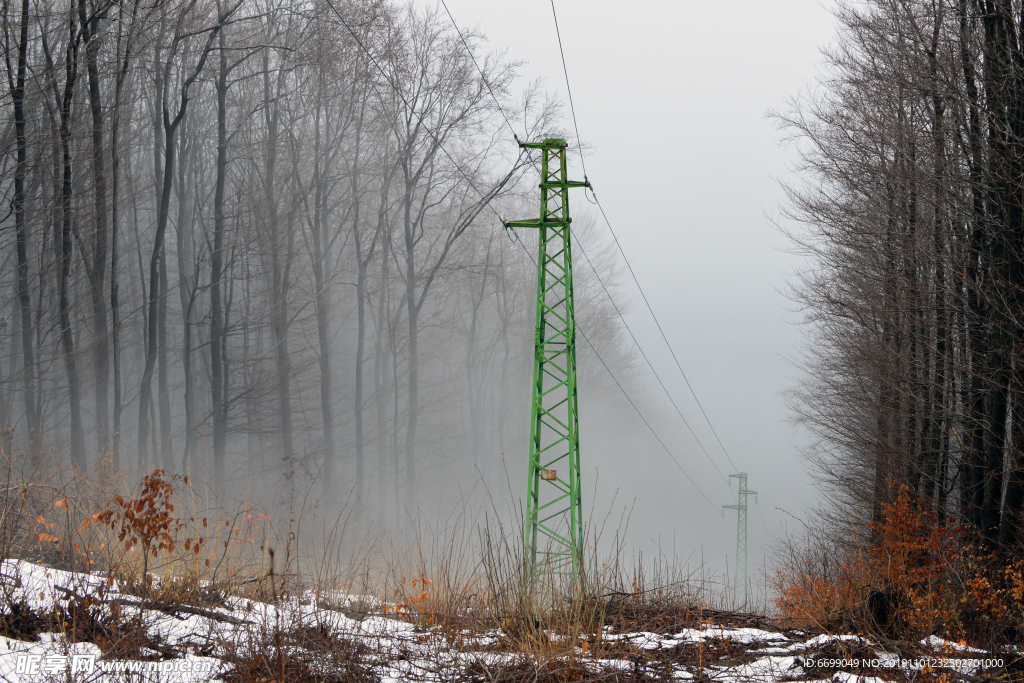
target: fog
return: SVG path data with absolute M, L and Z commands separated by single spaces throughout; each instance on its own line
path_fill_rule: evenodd
M 753 582 L 774 537 L 794 529 L 817 498 L 798 453 L 807 437 L 789 424 L 783 395 L 799 372 L 791 362 L 799 357 L 800 317 L 785 295 L 788 277 L 801 266 L 774 225 L 783 196 L 779 182 L 792 181 L 793 150 L 784 146 L 768 114 L 815 83 L 821 50 L 831 40 L 834 24 L 829 3 L 793 0 L 784 2 L 696 3 L 555 3 L 580 135 L 590 147 L 585 168 L 653 309 L 697 395 L 737 468 L 750 474 L 749 488 L 759 491 L 759 510 L 750 506 L 749 566 Z M 617 504 L 632 503 L 630 542 L 648 550 L 660 543 L 684 556 L 701 555 L 719 572 L 735 554 L 735 512 L 722 517 L 690 485 L 639 420 L 633 419 L 631 437 L 622 452 L 605 453 L 583 432 L 582 459 L 590 477 L 598 475 L 598 509 L 618 491 Z M 550 3 L 540 0 L 508 4 L 452 0 L 447 3 L 459 24 L 480 27 L 495 45 L 507 47 L 509 58 L 527 60 L 519 71 L 568 99 Z M 690 424 L 723 473 L 732 471 L 664 344 L 639 293 L 626 272 L 621 299 L 631 304 L 626 318 Z M 736 502 L 736 485 L 729 490 L 681 422 L 641 358 L 636 375 L 659 412 L 658 429 L 692 478 L 716 505 Z M 622 400 L 613 409 L 627 417 L 633 410 Z M 598 215 L 599 233 L 609 237 Z
M 192 475 L 225 501 L 249 499 L 277 516 L 350 517 L 359 529 L 400 534 L 459 510 L 513 520 L 525 494 L 533 352 L 536 236 L 504 230 L 501 219 L 535 217 L 537 170 L 517 149 L 508 125 L 523 139 L 566 136 L 573 180 L 585 176 L 575 139 L 578 125 L 588 177 L 620 243 L 587 193 L 573 190 L 577 321 L 581 330 L 579 392 L 584 511 L 632 553 L 663 553 L 716 574 L 735 562 L 735 517 L 720 507 L 737 501 L 727 475 L 744 470 L 760 497 L 750 511 L 750 574 L 755 584 L 771 541 L 815 500 L 798 455 L 805 438 L 788 425 L 782 393 L 791 385 L 800 331 L 785 294 L 787 275 L 799 268 L 773 221 L 792 160 L 767 114 L 814 78 L 817 53 L 833 26 L 827 9 L 813 2 L 709 4 L 556 4 L 576 119 L 570 107 L 550 5 L 539 0 L 512 4 L 451 0 L 447 5 L 486 75 L 482 78 L 444 8 L 430 4 L 250 2 L 104 5 L 79 28 L 52 2 L 32 8 L 42 20 L 8 41 L 10 84 L 3 97 L 5 215 L 1 386 L 13 463 L 28 476 L 70 475 L 125 487 L 156 467 Z M 634 338 L 683 414 L 677 415 Z M 689 384 L 661 337 L 664 331 Z

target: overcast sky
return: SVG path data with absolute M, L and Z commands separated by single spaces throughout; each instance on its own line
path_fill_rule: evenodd
M 750 510 L 750 562 L 752 579 L 758 575 L 768 534 L 779 534 L 788 511 L 799 517 L 815 495 L 797 453 L 806 437 L 789 425 L 781 393 L 792 384 L 800 329 L 783 291 L 798 263 L 766 216 L 777 214 L 783 197 L 777 180 L 787 177 L 793 153 L 783 148 L 767 112 L 814 81 L 822 47 L 831 40 L 835 25 L 827 3 L 816 0 L 743 0 L 739 2 L 557 0 L 556 5 L 581 138 L 593 148 L 586 160 L 587 172 L 652 305 L 704 407 L 737 466 L 750 473 L 750 488 L 760 491 L 759 506 Z M 586 478 L 598 470 L 598 507 L 619 490 L 618 504 L 634 504 L 630 539 L 640 545 L 659 539 L 685 557 L 693 550 L 717 570 L 734 561 L 735 513 L 722 517 L 693 488 L 652 438 L 637 436 L 635 452 L 588 458 L 588 434 L 582 433 L 581 457 Z M 521 70 L 525 80 L 543 76 L 547 88 L 567 100 L 550 0 L 446 0 L 460 27 L 477 27 L 488 36 L 492 48 L 507 48 L 509 59 L 526 61 Z M 621 293 L 632 306 L 627 319 L 700 438 L 726 474 L 731 469 L 686 388 L 638 293 L 631 287 Z M 735 502 L 735 487 L 728 489 L 677 419 L 668 440 L 683 465 L 715 506 Z M 661 392 L 649 377 L 651 401 Z M 666 416 L 672 409 L 662 395 Z

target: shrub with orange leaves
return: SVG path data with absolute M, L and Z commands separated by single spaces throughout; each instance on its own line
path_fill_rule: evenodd
M 831 631 L 843 629 L 853 608 L 863 600 L 864 592 L 855 577 L 861 576 L 867 572 L 868 563 L 863 553 L 855 552 L 852 556 L 827 568 L 823 567 L 813 558 L 806 558 L 802 567 L 791 567 L 776 573 L 771 583 L 777 594 L 776 606 L 787 625 L 797 628 Z
M 37 533 L 38 540 L 40 544 L 47 542 L 58 542 L 58 537 L 48 532 L 54 527 L 54 522 L 48 522 L 42 515 L 36 517 L 36 523 L 42 527 L 43 531 Z
M 869 549 L 870 564 L 868 578 L 870 588 L 883 591 L 897 601 L 899 614 L 895 615 L 896 626 L 907 632 L 899 635 L 909 636 L 914 633 L 930 634 L 950 621 L 955 615 L 954 585 L 974 554 L 973 545 L 967 541 L 967 529 L 957 523 L 940 521 L 934 511 L 915 500 L 907 486 L 902 485 L 894 502 L 882 504 L 883 521 L 868 524 L 874 538 Z
M 979 641 L 1020 631 L 1024 609 L 1024 560 L 1007 563 L 1000 556 L 980 550 L 968 529 L 959 523 L 940 520 L 933 510 L 919 503 L 907 486 L 900 486 L 894 502 L 883 504 L 881 521 L 866 524 L 871 543 L 849 549 L 842 560 L 834 559 L 823 572 L 820 555 L 797 567 L 787 567 L 777 572 L 772 582 L 777 595 L 776 605 L 784 622 L 796 627 L 828 631 L 853 630 L 910 640 L 936 633 L 954 640 L 968 639 Z
M 150 557 L 157 558 L 162 551 L 174 552 L 180 531 L 187 526 L 185 522 L 173 515 L 175 507 L 171 501 L 174 494 L 173 484 L 180 479 L 187 485 L 189 478 L 176 475 L 166 479 L 164 470 L 159 469 L 144 478 L 138 498 L 128 499 L 116 494 L 110 508 L 93 516 L 92 520 L 105 525 L 118 534 L 118 542 L 123 544 L 125 550 L 130 551 L 138 545 L 141 549 L 143 565 L 141 578 L 143 590 L 148 590 Z M 185 549 L 197 554 L 204 541 L 202 537 L 190 538 L 184 540 Z
M 411 581 L 413 589 L 419 589 L 419 593 L 406 597 L 398 605 L 385 605 L 383 611 L 397 616 L 415 619 L 419 625 L 424 626 L 435 623 L 435 617 L 428 614 L 427 603 L 430 597 L 428 587 L 432 585 L 431 580 L 421 574 Z M 401 596 L 400 590 L 394 590 L 395 597 Z

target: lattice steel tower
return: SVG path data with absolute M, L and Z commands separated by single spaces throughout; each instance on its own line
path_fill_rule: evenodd
M 747 527 L 748 512 L 747 496 L 753 495 L 756 501 L 757 491 L 747 490 L 747 473 L 729 474 L 730 480 L 736 477 L 739 481 L 738 505 L 723 505 L 724 508 L 737 510 L 737 537 L 734 588 L 738 598 L 739 594 L 739 588 L 742 584 L 743 604 L 747 603 L 747 568 L 748 546 Z
M 506 222 L 508 228 L 536 228 L 539 232 L 539 251 L 531 431 L 527 503 L 524 534 L 527 578 L 532 584 L 540 573 L 571 576 L 575 582 L 581 568 L 583 541 L 578 420 L 574 304 L 568 188 L 586 187 L 587 183 L 567 180 L 565 139 L 546 139 L 536 143 L 520 143 L 521 148 L 541 150 L 540 218 Z

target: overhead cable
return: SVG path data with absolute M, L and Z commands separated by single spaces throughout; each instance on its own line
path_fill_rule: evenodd
M 584 339 L 608 374 L 637 414 L 668 456 L 700 495 L 718 515 L 719 509 L 708 497 L 684 468 L 653 427 L 616 377 L 579 324 L 577 322 L 576 329 Z M 535 267 L 539 267 L 535 259 L 514 229 L 511 230 L 513 234 Z
M 669 350 L 692 395 L 727 459 L 735 471 L 739 471 L 736 466 L 707 415 L 686 375 L 659 322 L 628 260 L 600 202 L 591 185 L 590 190 L 599 209 L 632 276 L 651 315 L 654 319 L 659 331 Z M 554 2 L 551 0 L 551 4 L 563 67 L 572 116 L 584 174 L 584 179 L 588 180 L 585 167 L 585 163 L 571 91 L 564 52 Z
M 347 29 L 377 69 L 404 103 L 410 112 L 414 114 L 426 132 L 471 187 L 483 199 L 483 205 L 490 209 L 500 221 L 505 222 L 490 203 L 512 177 L 518 167 L 518 162 L 502 181 L 485 193 L 480 190 L 469 176 L 447 151 L 439 139 L 427 124 L 423 118 L 410 103 L 396 84 L 379 63 L 348 22 L 342 15 L 331 0 L 326 0 L 327 4 Z
M 596 276 L 598 281 L 640 353 L 679 416 L 708 460 L 718 473 L 724 483 L 729 484 L 728 480 L 712 458 L 682 413 L 668 389 L 657 372 L 628 324 L 597 269 L 586 253 L 580 240 L 576 238 L 577 245 Z
M 520 142 L 516 132 L 505 113 L 490 84 L 487 78 L 475 57 L 463 34 L 458 26 L 445 1 L 441 0 L 442 4 L 473 63 L 487 88 L 512 134 L 517 143 Z
M 362 41 L 352 27 L 339 11 L 331 0 L 327 0 L 328 5 L 357 42 L 357 43 L 385 79 L 407 107 L 416 117 L 427 133 L 434 141 L 460 174 L 464 177 L 470 186 L 484 201 L 484 205 L 488 207 L 504 225 L 504 221 L 494 208 L 490 204 L 490 202 L 496 194 L 508 181 L 512 176 L 514 171 L 507 175 L 502 182 L 493 188 L 486 194 L 477 188 L 475 184 L 472 180 L 462 169 L 446 150 L 443 145 L 426 123 L 422 117 L 408 101 L 405 96 Z M 577 323 L 577 328 L 596 356 L 624 396 L 637 413 L 646 426 L 675 464 L 703 498 L 717 511 L 717 508 L 704 493 L 681 465 L 658 434 L 656 433 L 651 425 L 621 384 L 611 371 L 590 340 Z M 502 107 L 468 45 L 463 35 L 459 29 L 444 0 L 441 1 L 474 64 L 480 74 L 483 81 L 495 102 L 502 116 L 517 142 L 518 138 Z M 559 44 L 570 102 L 570 106 L 574 122 L 574 126 L 577 136 L 577 141 L 581 157 L 585 179 L 586 177 L 585 163 L 583 157 L 581 142 L 579 136 L 571 93 L 560 34 L 557 23 L 557 15 L 555 12 L 554 2 L 552 0 L 551 4 L 556 26 Z M 669 395 L 670 400 L 688 428 L 694 436 L 704 453 L 710 457 L 688 423 L 682 415 L 671 396 Z M 598 274 L 598 278 L 601 284 L 623 322 L 625 325 L 625 321 L 609 292 Z M 513 229 L 513 233 L 532 261 L 537 265 L 535 261 L 526 246 Z M 638 348 L 640 347 L 631 329 L 626 325 L 630 335 L 637 344 Z M 641 348 L 641 352 L 653 372 L 653 367 Z M 602 207 L 601 210 L 607 224 L 611 227 L 605 214 Z M 663 388 L 665 388 L 660 378 L 655 371 L 655 376 L 657 377 Z M 648 302 L 648 308 L 651 312 L 653 317 L 653 312 Z M 722 475 L 716 464 L 715 469 Z M 613 231 L 613 236 L 616 240 L 618 246 L 618 241 Z M 584 251 L 584 257 L 590 262 Z M 619 246 L 620 253 L 622 250 L 620 244 Z M 532 154 L 529 158 L 533 161 Z M 598 200 L 595 193 L 595 201 Z M 630 266 L 627 259 L 627 267 Z M 636 283 L 636 278 L 634 273 L 634 280 Z M 691 393 L 693 393 L 692 387 L 690 387 Z M 631 267 L 629 272 L 633 273 Z M 662 330 L 659 323 L 659 330 Z M 708 419 L 705 413 L 705 419 Z M 522 153 L 519 154 L 521 159 Z M 591 267 L 594 267 L 591 262 Z M 678 366 L 678 360 L 676 360 Z
M 630 335 L 648 366 L 652 372 L 662 388 L 665 392 L 677 413 L 703 452 L 724 482 L 728 484 L 728 481 L 722 472 L 712 458 L 679 408 L 674 399 L 669 392 L 667 388 L 650 361 L 632 330 L 622 314 L 615 301 L 596 268 L 589 258 L 582 246 L 582 244 L 577 238 L 577 242 L 581 251 L 593 270 L 602 288 L 608 297 L 620 319 Z M 452 24 L 455 29 L 482 79 L 487 87 L 506 124 L 512 133 L 516 141 L 519 142 L 519 139 L 507 116 L 504 111 L 503 107 L 491 88 L 486 76 L 475 57 L 463 34 L 444 0 L 441 1 Z M 581 157 L 581 164 L 583 165 L 584 175 L 586 179 L 585 163 L 583 159 L 583 156 L 575 114 L 565 60 L 556 14 L 553 0 L 551 1 L 555 25 L 559 43 L 560 50 L 566 82 L 574 124 Z M 527 149 L 528 157 L 532 163 L 536 166 L 536 162 Z M 532 261 L 532 255 L 530 254 L 528 248 L 526 250 Z M 518 235 L 513 229 L 516 239 L 519 239 Z M 525 248 L 525 246 L 520 239 L 520 244 Z M 646 419 L 641 414 L 641 418 L 646 422 Z M 589 338 L 587 340 L 589 345 Z M 595 348 L 595 355 L 597 354 Z M 707 418 L 705 413 L 705 420 Z M 621 385 L 618 386 L 622 389 Z M 609 374 L 611 375 L 610 369 Z
M 578 126 L 576 118 L 564 53 L 555 7 L 554 0 L 551 0 L 551 5 L 556 31 L 567 89 L 570 106 L 570 110 L 572 115 L 576 137 L 581 159 L 581 163 L 584 174 L 584 180 L 587 181 L 587 176 L 584 157 L 582 149 L 582 143 L 579 134 Z
M 606 224 L 641 296 L 663 339 L 676 365 L 701 412 L 712 431 L 723 452 L 735 471 L 739 470 L 729 454 L 703 407 L 681 365 L 676 354 L 641 285 L 635 273 L 603 208 L 591 185 L 591 192 Z

